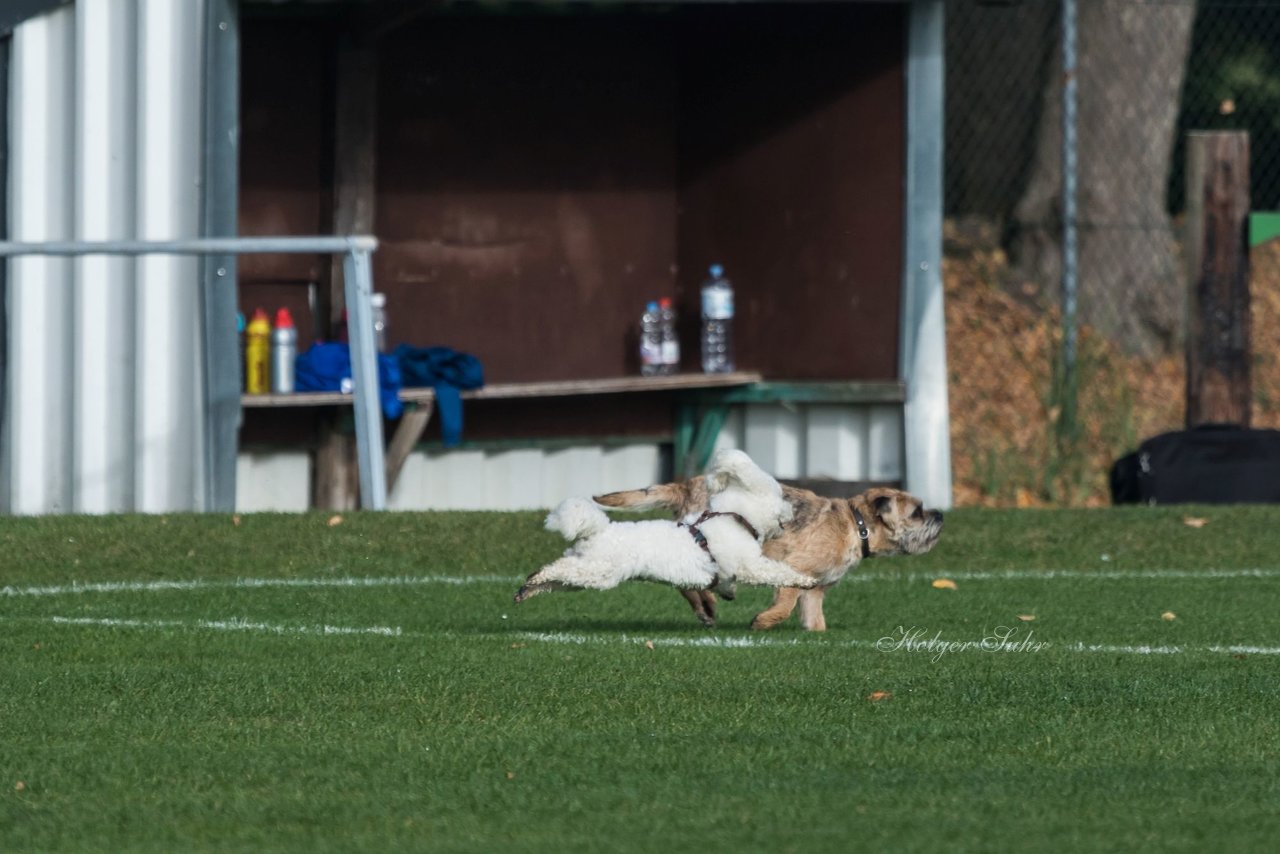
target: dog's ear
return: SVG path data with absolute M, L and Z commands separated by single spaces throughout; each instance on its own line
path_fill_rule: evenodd
M 894 499 L 890 496 L 882 495 L 875 498 L 873 502 L 873 512 L 883 523 L 885 515 L 889 514 L 893 510 L 894 504 Z

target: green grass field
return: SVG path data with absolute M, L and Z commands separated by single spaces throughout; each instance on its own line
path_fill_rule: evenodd
M 350 514 L 331 527 L 327 515 L 82 518 L 0 519 L 0 852 L 155 851 L 709 852 L 1275 850 L 1280 808 L 1280 507 L 1076 511 L 955 511 L 934 554 L 870 561 L 827 596 L 828 633 L 805 634 L 794 621 L 763 635 L 745 628 L 770 592 L 750 589 L 722 607 L 719 629 L 701 629 L 674 590 L 639 583 L 603 593 L 552 594 L 513 606 L 518 578 L 559 554 L 564 545 L 540 529 L 541 514 Z

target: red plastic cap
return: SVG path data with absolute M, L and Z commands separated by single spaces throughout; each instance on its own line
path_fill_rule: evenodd
M 265 309 L 261 307 L 257 307 L 255 310 L 251 320 L 260 320 L 269 321 L 269 317 Z
M 672 306 L 672 302 L 671 298 L 667 297 L 662 297 L 659 302 L 660 307 L 664 308 L 668 308 Z
M 294 323 L 288 308 L 282 307 L 277 311 L 275 323 L 275 328 L 294 328 Z

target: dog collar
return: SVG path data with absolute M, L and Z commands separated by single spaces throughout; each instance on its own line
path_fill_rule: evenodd
M 868 558 L 872 556 L 869 541 L 869 531 L 864 518 L 859 510 L 855 507 L 850 506 L 858 529 L 861 546 L 861 554 L 863 558 Z

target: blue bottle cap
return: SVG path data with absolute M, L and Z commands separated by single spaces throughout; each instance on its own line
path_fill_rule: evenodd
M 646 307 L 646 311 L 651 312 L 656 312 L 659 310 L 659 306 L 658 302 L 654 301 L 650 301 Z
M 712 264 L 710 267 L 710 274 L 712 278 L 721 278 L 724 273 L 723 267 L 719 264 Z

